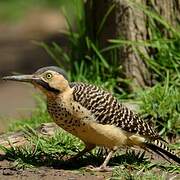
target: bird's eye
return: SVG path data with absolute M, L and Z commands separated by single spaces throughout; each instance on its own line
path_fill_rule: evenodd
M 52 78 L 52 74 L 51 73 L 47 73 L 46 75 L 46 79 L 51 79 Z

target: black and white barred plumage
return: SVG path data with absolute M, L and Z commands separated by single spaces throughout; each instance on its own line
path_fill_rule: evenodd
M 90 85 L 82 83 L 72 83 L 71 85 L 74 89 L 73 93 L 74 99 L 75 101 L 79 102 L 82 106 L 86 108 L 94 115 L 97 122 L 103 124 L 107 124 L 114 125 L 128 132 L 133 133 L 137 133 L 146 137 L 153 140 L 154 139 L 158 139 L 159 135 L 144 121 L 140 118 L 139 118 L 137 114 L 134 113 L 126 107 L 119 103 L 116 98 L 115 98 L 108 92 L 94 85 Z

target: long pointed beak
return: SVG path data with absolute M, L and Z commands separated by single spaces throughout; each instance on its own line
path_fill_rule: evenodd
M 16 75 L 14 76 L 6 76 L 1 79 L 6 80 L 15 81 L 26 82 L 30 82 L 30 84 L 33 80 L 38 79 L 33 77 L 35 76 L 31 75 Z

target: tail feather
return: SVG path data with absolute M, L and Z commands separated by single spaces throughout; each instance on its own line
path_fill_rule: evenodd
M 163 143 L 161 141 L 157 140 L 153 141 L 155 142 L 145 142 L 146 147 L 153 151 L 161 156 L 165 159 L 167 160 L 168 159 L 164 157 L 164 155 L 171 159 L 180 164 L 180 158 L 168 147 Z

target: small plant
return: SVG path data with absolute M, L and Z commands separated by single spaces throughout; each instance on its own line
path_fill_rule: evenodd
M 7 148 L 1 147 L 1 149 L 5 152 L 6 156 L 6 159 L 15 162 L 16 166 L 21 168 L 26 166 L 40 166 L 44 165 L 51 166 L 62 160 L 63 157 L 69 155 L 67 156 L 72 155 L 78 152 L 78 150 L 82 148 L 82 143 L 76 138 L 69 134 L 68 134 L 61 129 L 52 137 L 45 137 L 38 135 L 32 128 L 32 132 L 26 131 L 26 135 L 28 139 L 28 143 L 26 145 L 19 147 L 15 147 Z
M 133 167 L 129 167 L 129 169 L 125 168 L 118 168 L 114 171 L 112 176 L 111 179 L 113 180 L 117 180 L 121 179 L 124 180 L 147 180 L 145 179 L 150 180 L 162 180 L 166 179 L 166 174 L 164 171 L 162 175 L 162 171 L 160 176 L 159 174 L 152 171 L 153 172 L 149 171 L 150 172 L 144 172 L 140 170 L 133 170 Z
M 170 140 L 174 139 L 178 136 L 180 135 L 180 115 L 179 117 L 180 111 L 180 93 L 179 88 L 173 85 L 170 85 L 168 79 L 164 85 L 158 84 L 151 88 L 149 88 L 139 94 L 140 101 L 141 103 L 140 108 L 142 113 L 144 117 L 148 117 L 151 116 L 154 124 L 160 134 L 166 136 L 170 138 Z
M 131 180 L 142 180 L 146 179 L 151 180 L 163 180 L 168 178 L 168 174 L 167 172 L 172 173 L 169 177 L 178 177 L 179 171 L 180 173 L 180 167 L 177 165 L 170 164 L 172 165 L 164 164 L 163 166 L 162 163 L 153 163 L 147 162 L 149 163 L 142 163 L 138 165 L 130 164 L 132 165 L 127 164 L 124 164 L 115 168 L 112 174 L 112 175 L 111 179 L 116 180 L 120 179 Z

